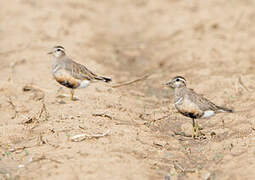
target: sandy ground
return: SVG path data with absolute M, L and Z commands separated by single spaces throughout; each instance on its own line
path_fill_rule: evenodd
M 83 0 L 71 1 L 63 0 L 51 1 L 15 0 L 7 1 L 1 0 L 0 13 L 0 81 L 0 112 L 1 116 L 0 127 L 0 179 L 147 179 L 212 179 L 255 179 L 255 109 L 255 84 L 255 42 L 254 38 L 255 26 L 255 2 L 250 0 L 216 0 L 212 1 L 198 0 L 135 0 L 95 1 Z M 79 100 L 71 102 L 68 97 L 60 98 L 59 94 L 69 94 L 67 89 L 58 90 L 59 86 L 53 79 L 51 73 L 51 57 L 46 54 L 54 45 L 63 45 L 70 56 L 99 74 L 112 77 L 112 84 L 129 81 L 151 73 L 151 77 L 127 86 L 112 88 L 102 83 L 94 84 L 88 88 L 75 91 Z M 220 114 L 208 120 L 201 120 L 202 132 L 206 135 L 202 138 L 194 140 L 188 136 L 190 132 L 191 120 L 177 113 L 173 106 L 173 91 L 162 85 L 177 74 L 186 77 L 189 86 L 218 104 L 236 109 L 236 114 Z M 79 134 L 87 134 L 86 138 L 72 141 L 72 137 Z

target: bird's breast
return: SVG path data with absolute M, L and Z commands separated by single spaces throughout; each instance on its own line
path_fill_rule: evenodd
M 53 74 L 53 75 L 57 82 L 66 87 L 74 89 L 74 88 L 78 88 L 80 86 L 81 82 L 81 80 L 75 78 L 69 73 L 62 69 L 60 69 L 54 73 Z
M 203 111 L 193 102 L 186 98 L 183 98 L 182 103 L 175 103 L 175 106 L 178 111 L 182 114 L 189 117 L 194 118 L 199 118 L 203 115 Z

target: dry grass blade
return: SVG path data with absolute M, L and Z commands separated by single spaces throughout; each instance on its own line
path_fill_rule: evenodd
M 250 90 L 246 87 L 241 78 L 241 76 L 239 76 L 238 79 L 239 85 L 244 89 L 247 91 L 248 91 Z
M 104 113 L 95 113 L 93 114 L 92 115 L 92 116 L 97 117 L 105 117 L 111 119 L 113 119 L 111 116 Z
M 126 82 L 114 85 L 111 86 L 114 88 L 116 88 L 124 86 L 130 85 L 137 82 L 147 79 L 151 74 L 147 74 L 143 76 L 134 80 L 133 80 Z
M 50 116 L 49 112 L 48 111 L 44 102 L 43 100 L 42 102 L 42 106 L 38 112 L 33 115 L 26 118 L 23 122 L 24 124 L 28 124 L 36 122 L 38 123 L 40 121 L 38 120 L 47 121 Z
M 153 124 L 158 121 L 163 120 L 170 117 L 170 115 L 166 115 L 156 119 L 155 118 L 152 120 L 147 120 L 143 117 L 142 113 L 139 117 L 140 118 L 143 120 L 147 121 L 142 124 L 147 125 L 145 126 L 149 127 Z
M 18 65 L 20 65 L 26 63 L 26 59 L 22 59 L 11 63 L 10 66 L 12 70 Z
M 91 134 L 93 135 L 85 134 L 86 133 L 76 135 L 71 137 L 70 140 L 74 142 L 79 142 L 85 140 L 85 139 L 90 138 L 90 139 L 93 138 L 98 138 L 103 137 L 108 135 L 110 131 L 109 130 L 104 133 L 102 134 Z
M 179 162 L 174 161 L 174 163 L 173 163 L 175 168 L 178 169 L 182 170 L 180 171 L 183 172 L 184 174 L 185 170 L 180 164 L 177 163 Z
M 57 163 L 57 164 L 61 164 L 64 163 L 55 159 L 46 157 L 47 156 L 43 154 L 38 157 L 33 157 L 35 158 L 32 157 L 29 163 L 33 163 L 38 162 L 44 160 L 46 160 Z
M 44 89 L 35 85 L 31 84 L 26 84 L 28 85 L 23 86 L 23 90 L 24 92 L 31 91 L 37 91 L 48 92 L 52 92 L 50 90 Z
M 10 105 L 14 111 L 14 114 L 11 118 L 13 119 L 17 117 L 18 112 L 16 107 L 11 98 L 12 97 L 8 97 L 8 100 L 7 101 Z
M 43 115 L 44 112 L 45 114 L 44 120 L 45 119 L 46 121 L 49 117 L 49 112 L 47 110 L 46 106 L 44 102 L 42 102 L 42 108 L 40 109 L 38 118 L 41 118 Z
M 193 137 L 191 135 L 187 135 L 183 132 L 178 132 L 174 131 L 175 136 L 176 135 L 179 135 L 185 137 Z

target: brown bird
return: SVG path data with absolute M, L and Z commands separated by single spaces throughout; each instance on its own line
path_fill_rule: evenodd
M 196 137 L 198 137 L 199 131 L 199 125 L 198 120 L 197 120 L 196 124 L 194 119 L 205 118 L 209 118 L 213 116 L 218 113 L 224 112 L 228 112 L 232 113 L 234 111 L 232 110 L 224 107 L 218 106 L 213 103 L 207 99 L 193 91 L 193 90 L 186 87 L 186 79 L 180 76 L 176 76 L 169 82 L 165 85 L 169 86 L 174 89 L 174 104 L 176 109 L 183 115 L 192 118 L 193 126 L 192 136 L 194 139 L 194 131 L 196 131 Z
M 47 54 L 53 54 L 54 59 L 53 60 L 52 72 L 53 76 L 57 82 L 66 87 L 71 89 L 71 100 L 73 100 L 74 93 L 74 89 L 79 88 L 84 88 L 89 86 L 92 82 L 101 81 L 106 82 L 110 82 L 111 78 L 100 76 L 97 75 L 85 67 L 85 66 L 74 61 L 67 56 L 66 55 L 64 47 L 60 46 L 55 46 L 52 51 Z

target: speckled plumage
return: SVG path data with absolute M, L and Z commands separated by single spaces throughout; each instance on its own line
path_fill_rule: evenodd
M 186 85 L 186 81 L 183 77 L 179 76 L 177 76 L 167 83 L 167 85 L 173 88 L 174 88 L 174 94 L 175 102 L 174 104 L 176 109 L 183 115 L 192 118 L 194 123 L 194 119 L 203 118 L 209 118 L 218 113 L 223 112 L 233 112 L 233 110 L 224 107 L 218 106 L 201 95 L 198 94 L 191 89 L 187 88 Z
M 59 83 L 64 86 L 68 88 L 74 89 L 79 88 L 84 88 L 90 85 L 90 83 L 98 81 L 108 82 L 112 81 L 110 80 L 112 79 L 101 76 L 99 76 L 94 73 L 85 67 L 85 66 L 74 61 L 67 56 L 66 55 L 64 48 L 61 46 L 56 46 L 52 49 L 54 50 L 48 54 L 53 54 L 54 58 L 53 60 L 52 71 L 53 76 L 56 80 Z M 71 99 L 73 98 L 73 94 L 71 94 Z
M 215 114 L 221 112 L 232 112 L 232 110 L 222 107 L 216 105 L 207 99 L 203 97 L 204 96 L 198 94 L 191 89 L 190 89 L 185 86 L 179 88 L 175 88 L 175 106 L 178 111 L 184 115 L 188 116 L 192 118 L 202 118 L 205 112 L 208 111 L 213 111 Z

